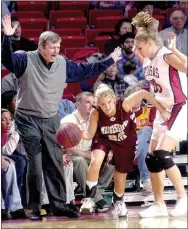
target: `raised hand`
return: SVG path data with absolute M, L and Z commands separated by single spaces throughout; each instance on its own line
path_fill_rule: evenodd
M 8 36 L 9 36 L 13 35 L 18 25 L 16 24 L 13 28 L 11 24 L 11 20 L 10 16 L 6 15 L 7 16 L 4 16 L 2 20 L 2 24 L 4 29 L 4 34 Z
M 121 60 L 121 54 L 122 52 L 120 47 L 116 47 L 118 48 L 115 48 L 113 54 L 112 52 L 110 56 L 114 59 L 114 62 L 117 62 L 120 58 Z
M 169 32 L 168 35 L 168 48 L 171 49 L 169 50 L 176 49 L 176 36 L 173 32 Z

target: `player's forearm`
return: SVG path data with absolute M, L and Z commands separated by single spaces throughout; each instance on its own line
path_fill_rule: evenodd
M 147 91 L 145 90 L 140 91 L 142 92 L 142 99 L 145 99 L 146 100 L 151 104 L 156 107 L 159 111 L 160 112 L 162 112 L 164 109 L 162 105 Z
M 175 56 L 176 55 L 181 61 L 181 62 L 186 64 L 187 65 L 188 60 L 187 56 L 180 52 L 177 48 L 175 48 L 171 49 L 171 50 Z

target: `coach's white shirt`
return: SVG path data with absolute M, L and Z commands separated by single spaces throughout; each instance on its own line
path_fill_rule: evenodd
M 60 123 L 62 124 L 70 122 L 70 123 L 74 123 L 74 124 L 78 125 L 78 127 L 82 130 L 87 130 L 89 123 L 89 118 L 87 121 L 83 119 L 83 118 L 80 113 L 79 114 L 78 110 L 77 110 L 72 113 L 68 115 L 61 119 Z M 90 150 L 90 145 L 91 147 L 92 140 L 85 140 L 81 139 L 80 143 L 75 146 L 82 151 L 85 151 L 83 152 Z

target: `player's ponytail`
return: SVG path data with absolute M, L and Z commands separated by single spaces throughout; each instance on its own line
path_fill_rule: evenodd
M 136 27 L 137 31 L 137 33 L 135 37 L 135 40 L 139 41 L 143 41 L 147 42 L 149 38 L 150 39 L 154 40 L 158 46 L 162 46 L 162 42 L 160 38 L 159 39 L 158 30 L 158 21 L 157 21 L 153 18 L 146 12 L 139 12 L 132 20 L 132 24 Z

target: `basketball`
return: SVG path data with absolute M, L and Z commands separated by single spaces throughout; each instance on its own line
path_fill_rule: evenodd
M 81 131 L 77 125 L 73 123 L 65 123 L 61 125 L 60 126 L 56 133 L 56 137 L 59 144 L 65 148 L 69 148 L 73 147 L 79 143 L 81 139 Z

